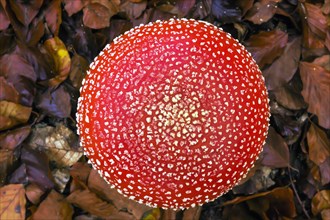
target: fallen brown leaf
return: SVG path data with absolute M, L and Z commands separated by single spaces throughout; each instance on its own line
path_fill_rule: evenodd
M 83 12 L 83 23 L 88 27 L 95 29 L 99 29 L 107 27 L 110 25 L 110 18 L 114 15 L 119 11 L 119 7 L 120 1 L 116 0 L 106 1 L 108 0 L 97 0 L 91 2 L 84 7 Z
M 306 102 L 309 104 L 308 111 L 317 115 L 319 120 L 319 124 L 323 127 L 329 129 L 330 127 L 330 119 L 329 115 L 330 111 L 330 86 L 329 88 L 330 82 L 330 71 L 328 71 L 324 68 L 320 66 L 313 63 L 304 62 L 300 62 L 300 75 L 303 83 L 303 87 L 302 94 Z
M 62 22 L 62 15 L 61 0 L 52 0 L 48 6 L 48 7 L 45 12 L 45 19 L 49 28 L 54 35 L 57 36 L 58 36 L 60 26 Z
M 291 80 L 293 76 L 296 72 L 298 68 L 301 54 L 301 38 L 299 37 L 294 39 L 286 45 L 282 55 L 271 64 L 268 68 L 263 71 L 263 73 L 268 90 L 273 90 L 279 87 L 283 86 Z
M 135 19 L 142 15 L 143 11 L 146 9 L 147 5 L 147 1 L 143 1 L 138 3 L 131 2 L 127 0 L 120 5 L 120 11 L 124 11 L 131 19 Z
M 308 25 L 312 32 L 318 36 L 319 38 L 324 40 L 326 35 L 326 31 L 328 30 L 327 18 L 326 17 L 322 12 L 322 8 L 314 4 L 312 4 L 305 2 L 304 5 L 305 6 L 307 19 Z
M 9 2 L 14 13 L 17 18 L 23 25 L 28 26 L 39 11 L 40 8 L 43 2 L 43 0 L 38 0 L 34 1 L 30 1 L 25 3 L 18 1 L 11 1 Z
M 15 88 L 12 83 L 8 83 L 6 79 L 5 78 L 1 76 L 0 79 L 0 100 L 4 100 L 16 103 L 19 103 L 19 95 L 18 91 Z
M 31 106 L 34 100 L 35 90 L 36 92 L 35 83 L 37 78 L 37 74 L 31 63 L 21 54 L 17 54 L 13 52 L 13 53 L 4 55 L 0 57 L 0 75 L 4 77 L 7 81 L 7 82 L 12 84 L 19 93 L 20 97 L 19 103 L 25 106 Z M 19 50 L 18 46 L 15 50 Z M 26 51 L 23 52 L 26 53 Z
M 61 39 L 55 36 L 55 37 L 49 39 L 44 42 L 44 46 L 48 54 L 50 54 L 55 64 L 55 70 L 57 75 L 53 78 L 49 80 L 49 86 L 53 87 L 57 86 L 67 78 L 69 74 L 71 65 L 71 59 L 69 54 L 64 43 L 63 43 Z
M 10 24 L 10 21 L 7 16 L 1 4 L 0 5 L 0 30 L 2 31 L 6 29 L 7 29 Z
M 198 207 L 190 208 L 188 209 L 183 212 L 183 216 L 182 220 L 198 220 L 200 219 L 200 215 L 202 210 L 202 207 L 200 206 L 196 206 Z
M 45 200 L 44 199 L 38 207 L 35 213 L 31 216 L 31 220 L 37 220 L 52 219 L 56 219 L 71 220 L 72 218 L 73 212 L 73 208 L 62 195 L 53 190 L 48 194 L 48 195 Z
M 276 29 L 268 32 L 262 31 L 256 35 L 252 35 L 245 43 L 247 49 L 252 55 L 261 69 L 263 69 L 264 68 L 266 64 L 270 64 L 278 57 L 283 53 L 285 47 L 286 47 L 288 39 L 288 34 L 280 30 Z
M 46 191 L 53 188 L 54 186 L 53 182 L 52 182 L 50 173 L 49 162 L 48 158 L 45 153 L 37 150 L 34 150 L 27 145 L 23 144 L 21 151 L 21 161 L 20 165 L 11 175 L 9 179 L 9 183 L 25 183 L 23 184 L 32 183 L 36 184 L 44 191 Z
M 261 163 L 266 166 L 268 166 L 272 168 L 277 168 L 288 167 L 289 165 L 289 149 L 284 139 L 271 127 L 270 126 L 268 135 L 266 140 L 266 144 L 264 146 L 262 154 L 262 158 Z
M 69 117 L 71 112 L 71 108 L 70 95 L 63 85 L 59 85 L 55 90 L 51 87 L 49 88 L 41 94 L 38 94 L 36 98 L 37 106 L 42 113 L 46 115 L 53 116 L 61 118 L 65 118 Z
M 37 127 L 33 129 L 29 144 L 35 149 L 41 149 L 46 152 L 50 160 L 54 161 L 58 167 L 67 167 L 71 166 L 77 162 L 83 154 L 82 149 L 79 148 L 78 143 L 78 137 L 68 128 L 62 124 L 58 124 L 55 128 L 50 126 L 42 127 Z
M 250 210 L 257 211 L 261 217 L 265 217 L 274 212 L 273 212 L 268 209 L 274 209 L 275 213 L 276 213 L 277 217 L 273 217 L 269 219 L 278 219 L 279 216 L 284 217 L 293 218 L 297 215 L 294 200 L 293 192 L 290 188 L 286 187 L 279 187 L 281 188 L 276 188 L 270 191 L 244 197 L 237 197 L 234 199 L 226 202 L 221 206 L 225 206 L 237 204 L 244 202 L 247 202 Z
M 69 202 L 94 215 L 98 216 L 102 218 L 106 218 L 110 216 L 111 214 L 116 213 L 119 211 L 112 205 L 106 202 L 99 198 L 96 194 L 92 192 L 87 189 L 83 190 L 77 190 L 71 193 L 66 199 Z
M 10 130 L 0 134 L 0 148 L 13 150 L 23 142 L 28 136 L 30 134 L 31 128 L 30 126 L 26 126 L 11 130 Z
M 25 207 L 26 203 L 24 186 L 21 184 L 11 184 L 0 188 L 0 193 L 1 197 L 0 202 L 0 219 L 25 219 L 25 214 L 26 210 Z
M 72 177 L 81 181 L 85 184 L 87 184 L 88 178 L 89 175 L 92 169 L 91 168 L 87 163 L 80 162 L 76 162 L 73 166 L 70 167 L 70 174 Z
M 8 129 L 20 124 L 23 124 L 27 122 L 30 116 L 32 109 L 33 108 L 22 106 L 24 105 L 17 104 L 12 102 L 4 101 L 0 101 L 0 131 Z
M 330 209 L 330 190 L 322 190 L 315 195 L 312 200 L 312 211 L 314 215 L 316 215 L 323 211 L 323 210 Z
M 262 0 L 254 3 L 253 7 L 248 11 L 245 17 L 245 19 L 254 23 L 255 24 L 261 24 L 268 21 L 273 17 L 276 12 L 277 8 L 277 3 L 281 1 L 279 0 Z
M 307 138 L 309 149 L 309 157 L 315 164 L 319 166 L 321 164 L 329 157 L 330 157 L 330 150 L 329 145 L 330 147 L 330 142 L 326 134 L 323 130 L 319 128 L 313 123 L 312 123 L 307 133 Z
M 85 77 L 88 67 L 89 69 L 89 64 L 87 60 L 82 56 L 78 55 L 80 54 L 75 53 L 73 57 L 72 56 L 71 68 L 69 76 L 73 86 L 78 89 L 81 87 L 83 78 Z
M 32 183 L 33 184 L 28 184 L 26 187 L 26 196 L 29 201 L 33 204 L 36 205 L 40 203 L 41 199 L 41 198 L 45 193 L 46 192 L 42 189 L 36 184 Z
M 71 16 L 76 13 L 83 9 L 83 7 L 84 7 L 88 4 L 88 0 L 74 0 L 76 1 L 68 0 L 63 0 L 64 6 L 64 8 L 67 12 L 69 16 Z
M 64 168 L 62 169 L 56 169 L 52 170 L 52 175 L 54 179 L 54 181 L 56 188 L 59 192 L 63 193 L 66 187 L 70 180 L 70 173 L 68 169 Z
M 295 110 L 299 110 L 307 108 L 307 103 L 305 102 L 303 97 L 300 92 L 294 85 L 286 84 L 281 87 L 276 88 L 275 90 L 271 91 L 275 96 L 276 97 L 276 101 L 282 106 L 288 109 Z
M 1 187 L 4 183 L 5 185 L 6 177 L 8 176 L 8 172 L 13 165 L 14 161 L 14 152 L 11 150 L 4 149 L 0 148 L 0 185 Z
M 114 204 L 115 207 L 119 210 L 121 210 L 126 209 L 128 212 L 133 214 L 133 215 L 136 219 L 140 219 L 143 215 L 143 214 L 152 209 L 148 206 L 139 203 L 129 199 L 121 194 L 115 189 L 110 187 L 111 186 L 102 179 L 96 170 L 92 170 L 89 176 L 88 181 L 88 187 L 94 192 L 102 198 Z

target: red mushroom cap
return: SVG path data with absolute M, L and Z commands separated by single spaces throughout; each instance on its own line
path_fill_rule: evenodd
M 93 166 L 107 182 L 121 193 L 130 198 L 153 207 L 172 208 L 186 208 L 205 203 L 213 200 L 229 190 L 244 176 L 253 165 L 262 149 L 268 131 L 269 113 L 269 103 L 263 77 L 257 65 L 251 56 L 240 43 L 222 30 L 208 23 L 201 21 L 183 19 L 173 20 L 159 21 L 135 28 L 117 38 L 102 51 L 92 64 L 81 89 L 77 114 L 78 128 L 82 145 Z

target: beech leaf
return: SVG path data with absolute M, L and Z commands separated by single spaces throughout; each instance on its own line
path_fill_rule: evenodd
M 112 205 L 104 201 L 98 197 L 97 197 L 95 193 L 92 192 L 87 189 L 83 189 L 85 190 L 76 190 L 69 195 L 66 199 L 69 202 L 94 215 L 104 218 L 108 217 L 112 214 L 117 212 L 117 209 Z
M 32 109 L 33 108 L 22 106 L 22 105 L 11 102 L 4 101 L 0 101 L 0 131 L 3 130 L 14 127 L 14 126 L 25 123 L 27 122 L 30 116 Z
M 10 176 L 9 182 L 14 183 L 33 183 L 38 185 L 44 192 L 54 187 L 54 185 L 51 180 L 49 164 L 49 161 L 45 153 L 35 150 L 31 149 L 28 145 L 23 145 L 21 152 L 21 166 L 16 169 Z
M 328 138 L 326 133 L 321 129 L 317 127 L 314 123 L 312 123 L 307 133 L 307 138 L 309 149 L 309 157 L 313 162 L 319 166 L 321 164 L 329 157 L 330 157 L 330 142 Z
M 196 0 L 177 0 L 175 6 L 179 11 L 181 16 L 183 17 L 187 15 L 189 13 L 196 3 Z
M 0 100 L 4 100 L 16 103 L 19 103 L 19 99 L 20 97 L 18 92 L 15 88 L 12 83 L 7 82 L 7 80 L 3 77 L 1 75 L 0 80 Z
M 0 30 L 2 31 L 8 28 L 10 24 L 10 21 L 7 16 L 1 4 L 0 5 Z
M 110 18 L 118 12 L 118 5 L 117 5 L 111 1 L 107 3 L 100 1 L 100 3 L 96 2 L 97 3 L 91 3 L 85 6 L 84 11 L 83 9 L 84 13 L 83 21 L 86 26 L 95 29 L 99 29 L 107 27 L 109 27 L 110 23 Z
M 0 57 L 0 76 L 2 76 L 6 79 L 8 83 L 11 83 L 20 94 L 20 99 L 19 103 L 28 106 L 32 105 L 36 89 L 35 87 L 35 83 L 37 79 L 37 75 L 31 63 L 27 59 L 20 55 L 15 53 L 6 54 Z
M 268 133 L 269 131 L 264 148 L 262 153 L 263 157 L 261 163 L 272 168 L 276 168 L 287 167 L 289 166 L 289 150 L 287 145 L 284 139 L 278 134 L 276 132 L 272 127 L 270 127 Z
M 329 115 L 330 111 L 330 95 L 329 97 L 330 91 L 330 72 L 321 66 L 317 65 L 313 63 L 304 62 L 300 62 L 300 75 L 303 83 L 303 87 L 302 94 L 306 102 L 309 104 L 308 111 L 317 115 L 319 120 L 319 124 L 323 127 L 329 129 L 330 127 L 330 119 Z
M 248 196 L 241 197 L 237 197 L 234 199 L 226 202 L 222 204 L 222 206 L 235 205 L 243 202 L 247 202 L 250 208 L 258 213 L 265 218 L 270 210 L 268 209 L 275 209 L 279 216 L 284 217 L 293 218 L 297 215 L 294 201 L 294 197 L 293 192 L 290 188 L 286 187 L 280 187 L 274 189 L 270 191 L 260 193 Z M 272 204 L 272 206 L 268 205 Z
M 108 183 L 106 183 L 104 179 L 100 177 L 100 175 L 94 170 L 93 169 L 90 173 L 88 180 L 88 187 L 95 193 L 108 201 L 111 201 L 118 210 L 127 209 L 128 212 L 133 214 L 133 216 L 137 219 L 141 219 L 144 213 L 151 209 L 150 207 L 143 204 L 138 203 L 123 196 L 115 189 L 110 187 Z
M 35 149 L 41 149 L 46 152 L 50 160 L 54 161 L 58 167 L 67 167 L 71 166 L 77 162 L 83 154 L 82 149 L 78 148 L 78 137 L 69 129 L 62 124 L 57 124 L 56 128 L 48 126 L 46 127 L 39 127 L 34 129 L 30 138 L 29 144 Z
M 218 19 L 222 22 L 226 23 L 230 22 L 230 23 L 241 20 L 242 12 L 240 8 L 238 7 L 239 5 L 238 1 L 222 0 L 213 0 L 212 3 L 212 14 Z
M 326 33 L 328 29 L 326 16 L 322 13 L 322 9 L 316 5 L 308 3 L 304 3 L 306 9 L 306 13 L 308 25 L 312 32 L 317 35 L 320 39 L 325 39 Z
M 83 78 L 84 78 L 89 67 L 89 62 L 84 57 L 79 55 L 76 52 L 72 58 L 70 75 L 69 76 L 73 86 L 78 89 L 81 87 Z
M 1 197 L 0 202 L 0 219 L 25 219 L 25 214 L 26 210 L 25 207 L 26 203 L 24 186 L 21 184 L 11 184 L 0 188 L 0 193 Z
M 253 6 L 247 13 L 245 17 L 246 20 L 250 21 L 255 24 L 261 24 L 268 21 L 273 17 L 276 12 L 277 8 L 277 3 L 281 1 L 278 0 L 260 0 L 262 1 L 257 1 Z
M 63 43 L 61 39 L 55 36 L 56 37 L 48 39 L 44 42 L 44 46 L 46 50 L 52 57 L 55 64 L 55 70 L 57 74 L 55 77 L 49 80 L 49 84 L 52 88 L 57 86 L 66 79 L 69 74 L 70 70 L 71 63 L 71 59 L 69 54 L 64 43 Z
M 298 68 L 301 54 L 301 38 L 296 38 L 288 43 L 285 48 L 282 55 L 271 64 L 268 68 L 263 71 L 263 73 L 268 90 L 273 90 L 284 85 L 290 81 L 296 72 Z
M 37 106 L 41 111 L 44 114 L 61 118 L 66 118 L 70 116 L 71 110 L 70 94 L 66 91 L 62 85 L 60 86 L 54 90 L 52 88 L 48 88 L 43 94 L 38 94 L 37 99 L 36 97 Z
M 0 148 L 0 186 L 1 186 L 6 183 L 5 182 L 8 175 L 8 171 L 12 168 L 14 160 L 14 151 L 6 149 L 4 149 Z
M 55 36 L 58 36 L 60 26 L 62 22 L 62 15 L 61 0 L 52 0 L 48 6 L 47 10 L 45 12 L 45 19 L 50 29 Z M 75 2 L 76 0 L 72 1 Z
M 271 64 L 274 60 L 282 54 L 287 44 L 288 38 L 288 34 L 280 30 L 276 29 L 268 32 L 262 31 L 256 35 L 252 35 L 245 43 L 247 49 L 252 55 L 261 69 L 267 64 Z
M 28 136 L 29 135 L 31 130 L 30 126 L 24 126 L 26 127 L 21 127 L 13 130 L 7 131 L 3 133 L 0 134 L 0 148 L 12 150 L 16 150 L 14 149 L 19 146 Z
M 11 7 L 17 18 L 24 26 L 28 26 L 37 14 L 38 14 L 39 10 L 43 3 L 43 0 L 36 0 L 34 1 L 9 1 Z
M 63 195 L 60 194 L 53 190 L 48 194 L 48 195 L 45 200 L 41 202 L 36 211 L 32 216 L 32 219 L 49 219 L 51 215 L 52 220 L 53 219 L 59 219 L 68 220 L 72 219 L 73 213 L 73 208 L 66 200 Z
M 330 190 L 322 190 L 315 194 L 315 195 L 312 200 L 312 211 L 314 215 L 316 215 L 326 209 L 330 209 Z
M 69 16 L 71 16 L 76 13 L 83 9 L 83 7 L 87 5 L 88 4 L 88 0 L 63 0 L 65 6 L 64 7 L 64 8 L 67 12 Z

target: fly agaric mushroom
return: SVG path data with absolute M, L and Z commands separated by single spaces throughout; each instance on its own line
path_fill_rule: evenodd
M 182 19 L 172 19 L 168 21 L 159 21 L 134 28 L 114 40 L 112 44 L 107 45 L 91 65 L 82 87 L 78 103 L 77 122 L 82 145 L 93 166 L 107 182 L 125 196 L 153 207 L 180 209 L 196 206 L 215 199 L 235 186 L 253 165 L 262 149 L 268 131 L 269 115 L 269 103 L 263 77 L 257 65 L 251 56 L 239 42 L 214 25 L 201 21 Z

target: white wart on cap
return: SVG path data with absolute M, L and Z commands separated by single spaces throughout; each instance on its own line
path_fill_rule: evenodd
M 166 21 L 160 21 L 137 27 L 117 38 L 102 51 L 92 64 L 81 89 L 77 114 L 78 128 L 82 145 L 94 168 L 98 170 L 101 176 L 121 193 L 130 198 L 153 207 L 180 209 L 202 204 L 213 200 L 229 190 L 244 176 L 253 165 L 262 149 L 268 130 L 269 114 L 269 103 L 263 77 L 257 65 L 245 48 L 228 34 L 215 26 L 201 21 L 182 19 Z

